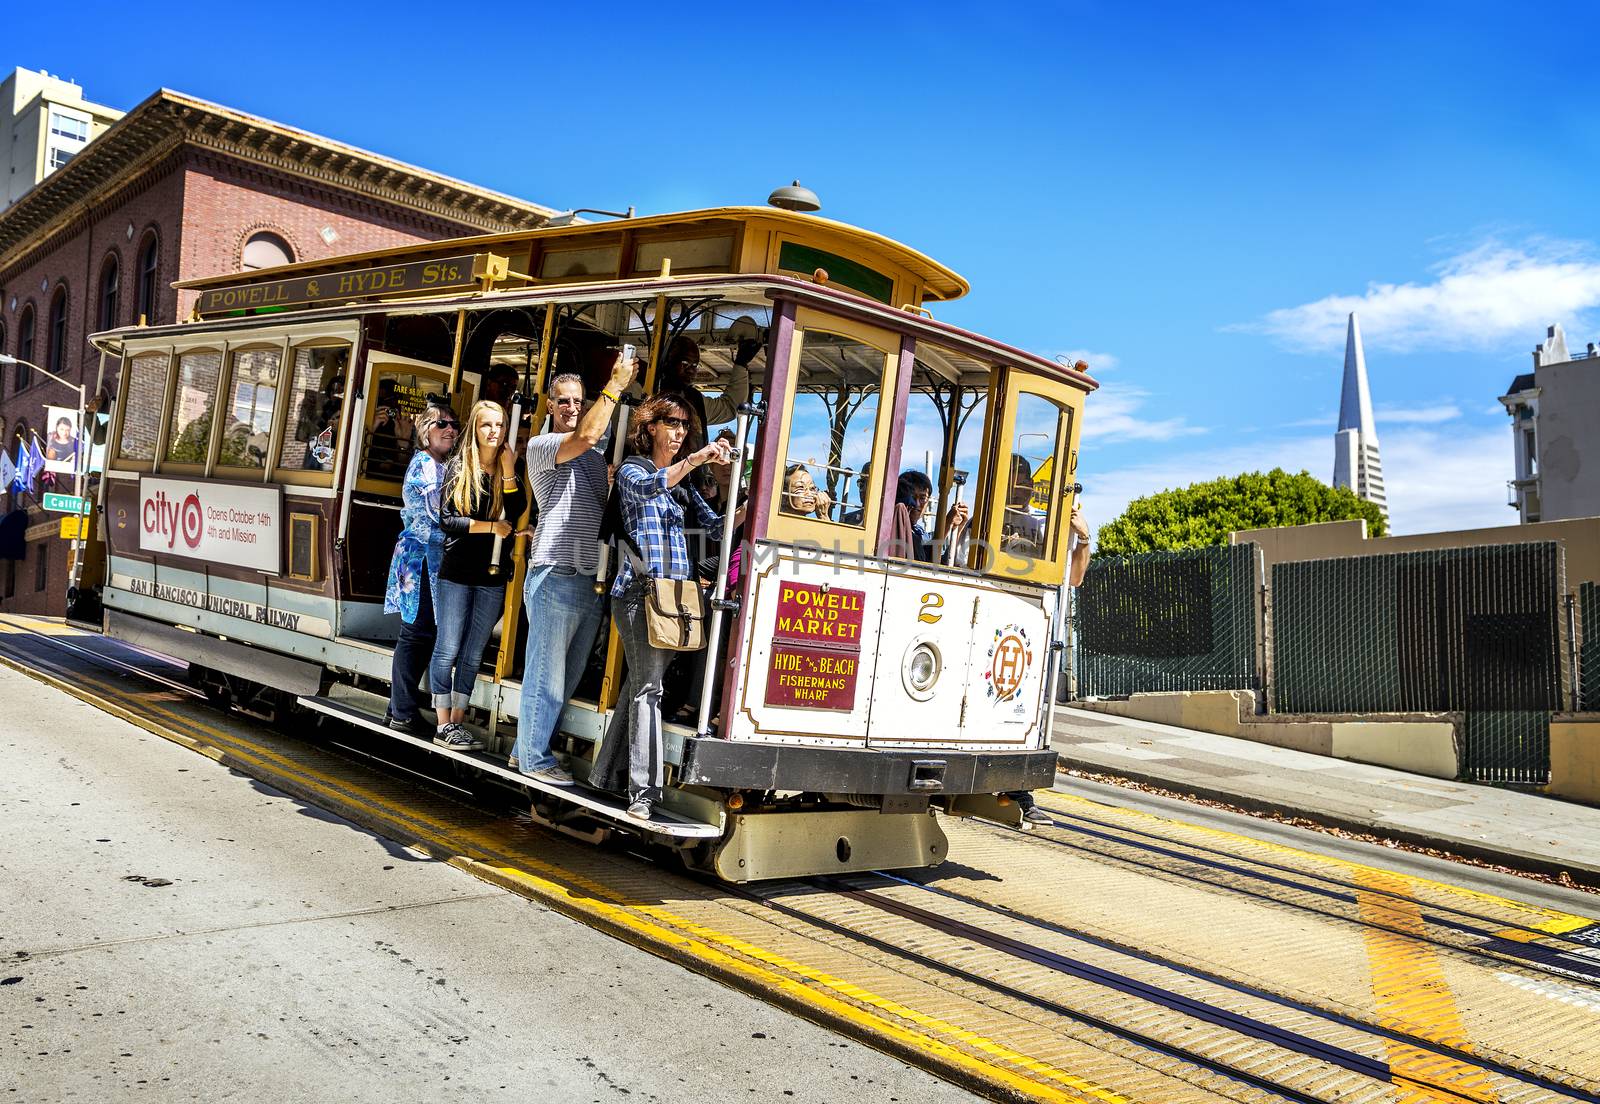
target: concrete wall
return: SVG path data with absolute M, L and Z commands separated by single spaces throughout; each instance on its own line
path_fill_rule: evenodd
M 1547 792 L 1589 804 L 1600 805 L 1600 714 L 1558 715 L 1552 720 L 1550 728 L 1551 760 L 1551 777 Z
M 1594 429 L 1600 422 L 1600 361 L 1585 359 L 1537 367 L 1535 376 L 1540 395 L 1536 428 L 1541 519 L 1549 520 L 1584 518 L 1600 515 L 1600 436 Z
M 1312 717 L 1256 716 L 1254 692 L 1233 690 L 1134 694 L 1126 700 L 1091 700 L 1074 703 L 1081 708 L 1131 718 L 1234 737 L 1310 753 L 1362 762 L 1452 780 L 1460 773 L 1455 722 L 1448 715 L 1366 716 L 1333 715 Z
M 1278 562 L 1554 540 L 1564 547 L 1568 589 L 1573 589 L 1581 581 L 1600 581 L 1600 516 L 1588 516 L 1574 519 L 1455 531 L 1368 539 L 1363 519 L 1288 527 L 1239 531 L 1231 534 L 1231 544 L 1254 542 L 1260 546 L 1267 571 Z M 1600 424 L 1600 409 L 1595 412 L 1589 425 Z

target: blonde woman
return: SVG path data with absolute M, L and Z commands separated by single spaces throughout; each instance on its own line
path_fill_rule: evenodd
M 505 586 L 504 575 L 489 572 L 495 537 L 510 538 L 513 525 L 502 518 L 519 518 L 527 503 L 526 490 L 516 475 L 514 451 L 503 447 L 506 412 L 497 402 L 479 401 L 471 409 L 456 452 L 445 469 L 440 522 L 445 538 L 435 597 L 437 636 L 428 678 L 439 725 L 433 742 L 453 750 L 482 750 L 483 744 L 462 725 L 485 646 L 502 609 Z

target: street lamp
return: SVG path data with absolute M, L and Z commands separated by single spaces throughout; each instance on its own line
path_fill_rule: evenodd
M 83 448 L 84 441 L 92 442 L 92 435 L 85 434 L 86 387 L 82 384 L 69 381 L 38 365 L 4 353 L 0 353 L 0 365 L 23 365 L 77 392 L 79 450 L 74 455 L 74 495 L 78 503 L 77 523 L 72 543 L 73 561 L 68 590 L 75 590 L 80 576 L 82 558 L 82 533 L 84 526 L 84 487 L 85 471 L 88 461 L 88 451 Z

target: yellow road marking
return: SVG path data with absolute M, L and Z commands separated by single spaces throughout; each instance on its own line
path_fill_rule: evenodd
M 863 1030 L 924 1051 L 1039 1100 L 1133 1104 L 1128 1098 L 962 1028 L 680 916 L 663 908 L 631 901 L 601 883 L 525 855 L 519 859 L 542 874 L 469 856 L 456 864 L 473 873 L 484 867 L 538 892 L 544 899 L 559 899 L 569 911 L 603 918 L 635 932 L 646 949 L 657 943 L 669 944 L 710 966 L 733 971 L 806 1004 L 852 1022 Z M 89 685 L 118 698 L 119 689 L 88 677 L 78 687 L 0 655 L 0 662 L 60 689 L 165 738 L 218 759 L 225 754 L 255 765 L 265 774 L 294 774 L 302 784 L 331 798 L 357 799 L 402 821 L 429 843 L 451 853 L 460 847 L 444 833 L 448 830 L 492 855 L 500 848 L 470 828 L 442 825 L 421 814 L 400 808 L 360 785 L 333 777 L 260 748 L 244 749 L 235 738 L 201 721 L 181 716 L 151 701 L 143 707 L 201 732 L 227 746 L 225 751 L 207 747 L 180 733 L 168 730 L 82 688 Z M 899 1017 L 927 1030 L 943 1033 L 978 1051 L 1055 1084 L 1045 1084 L 896 1023 L 887 1016 Z M 730 951 L 803 978 L 810 986 L 732 955 Z M 638 918 L 636 912 L 689 934 L 689 938 Z
M 1404 878 L 1369 869 L 1360 875 L 1362 884 L 1375 892 L 1359 891 L 1371 985 L 1381 1026 L 1468 1054 L 1474 1051 L 1433 948 L 1426 940 L 1425 922 Z M 1490 1104 L 1498 1100 L 1483 1069 L 1391 1038 L 1384 1040 L 1399 1103 L 1452 1101 L 1417 1081 L 1445 1085 L 1454 1093 Z
M 1038 796 L 1046 796 L 1080 805 L 1093 805 L 1116 813 L 1169 825 L 1177 825 L 1196 832 L 1236 843 L 1243 843 L 1275 853 L 1343 868 L 1359 876 L 1367 872 L 1389 878 L 1402 878 L 1410 886 L 1425 886 L 1453 895 L 1490 903 L 1542 919 L 1537 922 L 1530 920 L 1528 926 L 1547 934 L 1561 934 L 1600 922 L 1593 918 L 1571 914 L 1467 888 L 1408 875 L 1401 876 L 1351 860 L 1317 853 L 1216 828 L 1174 819 L 1143 811 L 1110 806 L 1091 798 L 1054 791 L 1041 791 Z M 1059 807 L 1060 812 L 1071 811 Z

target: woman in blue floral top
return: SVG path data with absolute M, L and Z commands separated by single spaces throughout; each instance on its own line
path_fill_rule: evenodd
M 402 622 L 394 652 L 391 679 L 391 698 L 385 721 L 391 728 L 431 738 L 432 729 L 418 713 L 429 697 L 418 689 L 434 648 L 436 632 L 433 598 L 444 545 L 440 514 L 445 462 L 455 445 L 460 425 L 448 407 L 431 404 L 415 422 L 416 447 L 403 480 L 402 529 L 394 550 L 385 596 L 384 613 L 400 613 Z

